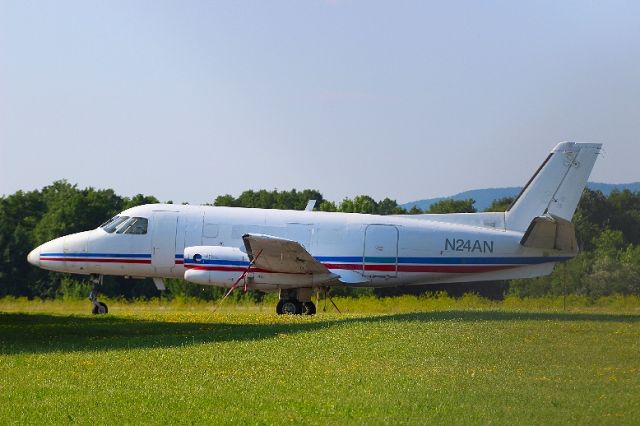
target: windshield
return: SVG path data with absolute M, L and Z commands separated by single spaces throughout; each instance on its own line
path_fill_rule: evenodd
M 109 233 L 143 235 L 147 233 L 148 223 L 148 219 L 140 217 L 116 216 L 99 227 Z
M 113 233 L 119 225 L 126 221 L 130 217 L 126 216 L 115 216 L 115 217 L 111 219 L 102 225 L 101 226 L 102 229 L 109 233 Z
M 141 235 L 147 233 L 148 221 L 146 218 L 136 217 L 132 217 L 118 225 L 116 229 L 116 233 L 121 234 L 134 234 Z
M 114 218 L 109 219 L 100 225 L 99 226 L 98 228 L 103 228 L 107 225 L 113 221 L 118 218 L 118 216 L 112 217 Z

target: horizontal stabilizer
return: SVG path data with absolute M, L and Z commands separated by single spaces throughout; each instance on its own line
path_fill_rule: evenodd
M 551 215 L 545 215 L 534 218 L 521 240 L 520 244 L 525 247 L 554 250 L 558 250 L 570 253 L 577 253 L 578 249 L 577 242 L 575 235 L 575 226 L 570 221 Z

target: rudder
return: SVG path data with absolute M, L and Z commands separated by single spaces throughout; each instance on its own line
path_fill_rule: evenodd
M 505 215 L 506 229 L 525 232 L 535 217 L 547 214 L 570 221 L 574 213 L 602 145 L 586 143 L 562 142 L 555 147 L 534 175 L 525 186 Z

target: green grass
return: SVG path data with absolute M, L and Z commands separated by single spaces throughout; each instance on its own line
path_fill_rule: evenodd
M 492 423 L 545 424 L 572 423 L 637 424 L 640 414 L 640 305 L 637 298 L 614 298 L 596 303 L 578 299 L 568 300 L 569 311 L 562 312 L 562 299 L 491 302 L 473 296 L 457 300 L 434 298 L 336 300 L 345 313 L 323 312 L 314 317 L 279 317 L 272 313 L 273 306 L 226 305 L 218 312 L 212 312 L 212 305 L 169 302 L 131 303 L 112 301 L 110 315 L 98 317 L 87 315 L 88 302 L 73 301 L 33 302 L 9 299 L 0 300 L 0 423 L 148 423 L 373 424 Z

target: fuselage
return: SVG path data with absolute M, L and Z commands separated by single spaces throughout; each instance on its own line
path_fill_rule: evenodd
M 242 236 L 248 233 L 269 235 L 297 241 L 316 259 L 333 272 L 357 274 L 363 279 L 351 285 L 377 287 L 452 282 L 493 280 L 537 276 L 550 273 L 555 262 L 571 258 L 566 253 L 525 247 L 520 243 L 524 233 L 505 229 L 504 213 L 461 215 L 381 216 L 359 214 L 160 204 L 133 207 L 118 215 L 111 224 L 93 230 L 65 236 L 43 244 L 30 253 L 28 261 L 42 268 L 67 273 L 168 278 L 182 278 L 193 261 L 184 257 L 185 249 L 192 246 L 234 247 L 244 251 Z M 252 288 L 267 290 L 304 286 L 297 277 L 268 278 L 269 271 L 249 270 Z M 238 275 L 250 267 L 249 262 L 223 259 L 208 267 Z M 114 226 L 118 220 L 128 228 Z

